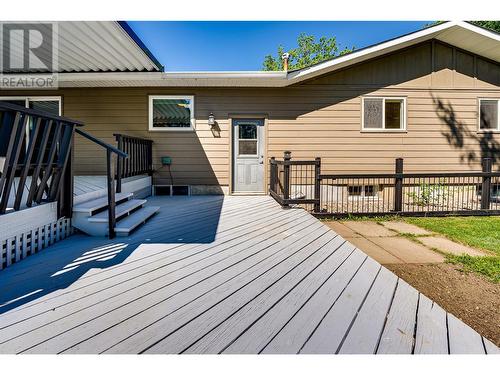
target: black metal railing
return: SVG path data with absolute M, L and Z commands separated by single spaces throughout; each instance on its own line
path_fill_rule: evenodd
M 17 211 L 25 207 L 48 202 L 58 202 L 58 216 L 71 217 L 72 212 L 73 192 L 72 152 L 74 135 L 77 126 L 83 125 L 81 122 L 4 102 L 0 104 L 0 215 L 5 213 L 9 210 Z
M 130 177 L 145 174 L 152 175 L 153 171 L 152 140 L 129 136 L 122 134 L 114 134 L 117 144 L 118 149 L 128 154 L 128 158 L 123 160 L 119 158 L 117 162 L 116 186 L 117 192 L 121 192 L 122 178 Z
M 282 206 L 299 205 L 311 211 L 317 216 L 344 217 L 352 215 L 369 216 L 391 214 L 413 216 L 478 215 L 493 215 L 500 214 L 500 172 L 492 172 L 491 159 L 484 158 L 482 171 L 470 172 L 404 173 L 403 159 L 396 159 L 394 173 L 380 174 L 321 174 L 321 160 L 291 161 L 291 154 L 286 152 L 283 161 L 270 159 L 270 193 Z M 304 174 L 303 168 L 310 169 Z M 314 174 L 310 168 L 314 164 Z
M 287 206 L 299 204 L 304 205 L 315 210 L 319 210 L 320 197 L 319 188 L 319 176 L 321 165 L 321 161 L 319 157 L 314 160 L 300 161 L 291 160 L 291 152 L 285 151 L 283 160 L 276 160 L 274 157 L 270 159 L 270 180 L 269 193 L 283 206 Z
M 110 239 L 115 238 L 115 228 L 116 222 L 115 211 L 116 204 L 115 195 L 115 171 L 113 167 L 113 161 L 112 154 L 115 154 L 117 158 L 117 171 L 118 169 L 118 162 L 122 159 L 128 158 L 128 154 L 79 129 L 76 129 L 76 133 L 82 136 L 102 147 L 106 150 L 106 165 L 107 187 L 108 215 L 108 235 Z

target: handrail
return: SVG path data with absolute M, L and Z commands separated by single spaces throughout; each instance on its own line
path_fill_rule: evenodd
M 106 143 L 103 141 L 99 139 L 80 129 L 75 129 L 75 133 L 76 132 L 84 137 L 97 144 L 124 158 L 128 158 L 128 154 L 111 145 Z
M 128 154 L 111 145 L 110 145 L 95 137 L 79 129 L 75 129 L 76 132 L 91 141 L 106 149 L 107 183 L 108 212 L 108 235 L 110 239 L 115 238 L 115 224 L 116 226 L 115 209 L 116 204 L 115 197 L 115 193 L 114 174 L 111 169 L 112 159 L 112 153 L 116 154 L 118 159 L 123 158 L 128 158 Z
M 154 141 L 150 139 L 138 137 L 127 135 L 126 134 L 114 133 L 113 135 L 115 138 L 120 137 L 127 137 L 125 138 L 131 139 L 148 142 L 153 143 L 154 143 Z
M 80 121 L 61 116 L 49 114 L 49 113 L 34 109 L 28 108 L 21 106 L 9 103 L 4 102 L 0 102 L 0 110 L 4 109 L 5 110 L 15 111 L 24 113 L 32 116 L 39 117 L 46 119 L 57 121 L 67 124 L 73 124 L 79 126 L 84 126 L 84 123 Z

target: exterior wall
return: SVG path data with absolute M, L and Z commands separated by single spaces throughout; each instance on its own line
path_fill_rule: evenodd
M 394 158 L 404 157 L 406 171 L 461 171 L 471 169 L 478 170 L 481 156 L 494 156 L 497 160 L 493 167 L 498 170 L 500 161 L 500 134 L 478 132 L 478 98 L 489 97 L 500 98 L 500 66 L 438 42 L 427 43 L 383 57 L 291 87 L 277 89 L 251 88 L 117 88 L 63 89 L 57 92 L 38 92 L 39 95 L 61 95 L 63 99 L 63 115 L 85 121 L 85 130 L 114 145 L 113 132 L 154 139 L 155 183 L 171 184 L 168 169 L 162 168 L 159 162 L 161 156 L 172 156 L 171 171 L 174 185 L 205 185 L 228 187 L 230 180 L 231 116 L 266 117 L 266 159 L 272 156 L 281 157 L 284 150 L 290 150 L 295 159 L 322 157 L 322 171 L 329 173 L 345 171 L 354 172 L 385 172 L 394 170 Z M 148 132 L 148 95 L 155 94 L 195 95 L 196 132 Z M 407 98 L 407 133 L 361 132 L 361 97 L 365 95 L 403 96 Z M 104 152 L 86 140 L 76 137 L 76 174 L 101 174 L 105 172 Z M 212 132 L 206 121 L 210 111 L 214 113 L 221 132 Z

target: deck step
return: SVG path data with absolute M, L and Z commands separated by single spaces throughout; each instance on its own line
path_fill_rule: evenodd
M 142 199 L 131 199 L 121 204 L 116 206 L 115 211 L 115 217 L 118 218 L 139 207 L 143 206 L 148 200 Z M 108 223 L 108 210 L 102 212 L 88 218 L 87 220 L 90 222 L 95 222 L 100 223 L 98 222 Z
M 90 214 L 95 211 L 105 207 L 108 205 L 108 201 L 107 196 L 100 198 L 81 203 L 73 207 L 73 212 L 82 212 Z M 115 193 L 115 201 L 118 202 L 128 199 L 133 196 L 133 193 Z
M 136 211 L 122 220 L 118 222 L 115 227 L 115 231 L 117 235 L 123 236 L 127 235 L 138 226 L 142 224 L 157 212 L 159 211 L 160 207 L 158 206 L 146 206 Z

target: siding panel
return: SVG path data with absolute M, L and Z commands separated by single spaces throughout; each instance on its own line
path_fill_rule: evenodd
M 500 134 L 495 134 L 489 139 L 477 131 L 477 98 L 482 97 L 500 98 L 500 70 L 499 65 L 441 43 L 434 42 L 435 63 L 431 64 L 432 44 L 429 42 L 291 87 L 278 89 L 254 88 L 111 88 L 65 89 L 49 92 L 3 92 L 2 95 L 62 95 L 64 115 L 84 121 L 86 131 L 114 145 L 113 132 L 154 139 L 154 164 L 156 181 L 167 183 L 188 184 L 228 185 L 230 173 L 230 117 L 236 114 L 264 114 L 267 118 L 267 157 L 281 157 L 284 150 L 291 150 L 294 158 L 307 158 L 322 157 L 323 172 L 386 172 L 394 170 L 394 158 L 404 157 L 406 171 L 433 171 L 442 170 L 457 171 L 480 168 L 481 150 L 479 144 L 486 141 L 491 149 L 500 153 Z M 195 95 L 196 132 L 148 132 L 148 95 L 154 94 Z M 363 95 L 402 96 L 407 97 L 407 133 L 375 133 L 361 132 L 361 99 Z M 88 141 L 77 136 L 76 147 L 76 174 L 101 174 L 105 172 L 104 152 Z M 209 112 L 214 112 L 221 131 L 214 134 L 206 122 Z M 172 156 L 171 177 L 167 168 L 160 166 L 160 156 Z

